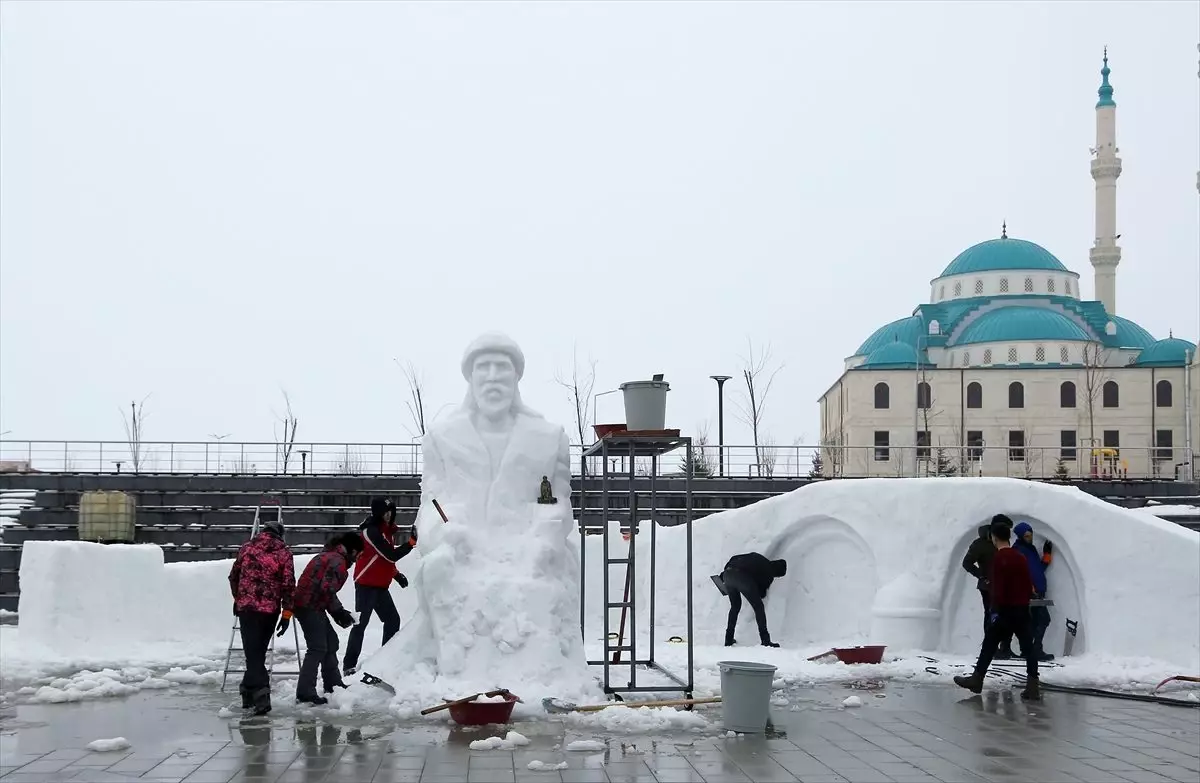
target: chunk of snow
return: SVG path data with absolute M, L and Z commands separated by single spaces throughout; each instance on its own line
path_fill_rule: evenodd
M 851 695 L 842 702 L 842 705 L 847 708 L 857 708 L 863 706 L 863 701 L 858 695 Z
M 509 731 L 504 740 L 515 746 L 524 746 L 529 745 L 531 741 L 523 735 L 515 731 Z
M 91 751 L 98 752 L 109 752 L 125 750 L 131 747 L 131 743 L 123 737 L 115 737 L 117 738 L 95 740 L 87 744 L 86 748 Z
M 513 750 L 517 744 L 504 738 L 494 736 L 484 739 L 472 741 L 469 746 L 471 750 L 483 751 L 492 750 Z
M 779 707 L 786 706 L 790 703 L 787 698 L 782 696 L 777 696 L 771 699 L 771 705 Z
M 474 703 L 503 703 L 507 700 L 503 695 L 491 696 L 487 696 L 485 693 L 475 698 Z
M 602 751 L 606 748 L 603 742 L 595 740 L 578 740 L 568 743 L 563 750 L 571 752 L 591 752 Z
M 218 712 L 218 717 L 225 719 L 233 717 L 237 714 L 234 710 L 227 706 L 221 708 Z
M 532 760 L 527 764 L 527 769 L 534 771 L 555 771 L 568 769 L 569 765 L 565 762 L 560 762 L 556 764 L 536 760 Z
M 669 707 L 610 707 L 599 711 L 584 713 L 570 713 L 563 716 L 565 723 L 575 727 L 583 727 L 617 733 L 630 733 L 641 734 L 697 728 L 706 728 L 710 723 L 698 712 L 673 709 Z

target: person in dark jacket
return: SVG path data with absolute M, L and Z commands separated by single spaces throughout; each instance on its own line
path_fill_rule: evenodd
M 335 687 L 346 688 L 337 665 L 338 638 L 329 618 L 345 629 L 354 625 L 354 616 L 342 606 L 337 594 L 348 578 L 350 565 L 357 559 L 363 547 L 361 538 L 354 532 L 331 537 L 323 551 L 311 559 L 302 573 L 295 592 L 295 617 L 303 632 L 307 649 L 301 666 L 297 687 L 297 701 L 317 705 L 325 704 L 328 700 L 316 692 L 318 668 L 322 677 L 325 693 L 331 693 Z
M 955 684 L 977 694 L 982 693 L 983 681 L 1000 642 L 1005 634 L 1014 634 L 1020 645 L 1022 656 L 1026 659 L 1027 680 L 1026 687 L 1021 695 L 1023 699 L 1040 699 L 1037 656 L 1033 654 L 1033 644 L 1030 627 L 1029 603 L 1032 593 L 1032 580 L 1023 555 L 1009 546 L 1010 529 L 1002 520 L 991 524 L 990 534 L 997 552 L 992 561 L 989 574 L 991 607 L 989 622 L 974 671 L 970 676 L 954 676 Z
M 1024 556 L 1028 565 L 1033 587 L 1034 598 L 1045 599 L 1047 591 L 1047 581 L 1046 572 L 1053 559 L 1053 544 L 1048 540 L 1044 541 L 1040 554 L 1034 544 L 1032 526 L 1023 521 L 1014 528 L 1017 538 L 1012 547 Z M 1052 661 L 1054 656 L 1046 653 L 1043 644 L 1044 636 L 1051 622 L 1049 610 L 1044 606 L 1035 606 L 1030 609 L 1034 650 L 1040 661 Z
M 239 689 L 244 710 L 253 707 L 256 715 L 265 715 L 271 711 L 271 696 L 269 676 L 266 666 L 266 656 L 272 633 L 278 621 L 277 635 L 282 636 L 288 628 L 292 614 L 295 585 L 293 555 L 284 542 L 284 527 L 280 521 L 271 521 L 264 524 L 261 531 L 240 548 L 229 575 L 229 581 L 234 601 L 234 612 L 238 620 L 246 667 Z
M 971 543 L 962 562 L 962 567 L 977 580 L 977 588 L 980 592 L 983 607 L 984 627 L 985 635 L 991 610 L 989 579 L 991 564 L 997 550 L 991 540 L 990 523 L 979 528 L 979 537 Z M 1005 660 L 1016 657 L 1011 648 L 1012 640 L 1011 635 L 1002 640 L 1000 649 L 996 654 L 996 659 Z M 1012 520 L 1001 513 L 993 518 L 993 522 L 1002 522 L 1012 528 Z
M 363 638 L 372 613 L 378 614 L 383 624 L 382 644 L 386 644 L 400 629 L 400 618 L 389 590 L 390 584 L 394 581 L 404 588 L 408 586 L 408 579 L 397 570 L 396 563 L 413 549 L 417 542 L 417 532 L 414 526 L 407 540 L 397 546 L 398 527 L 395 522 L 395 505 L 383 498 L 374 498 L 371 504 L 371 515 L 359 527 L 363 543 L 363 552 L 356 561 L 353 574 L 355 585 L 355 609 L 359 614 L 358 621 L 351 630 L 343 663 L 343 672 L 347 675 L 353 674 L 357 669 Z
M 722 579 L 730 604 L 725 641 L 725 646 L 733 646 L 736 642 L 734 636 L 737 619 L 740 612 L 743 596 L 753 609 L 758 628 L 761 644 L 768 647 L 780 647 L 772 641 L 768 629 L 763 599 L 775 578 L 785 576 L 787 568 L 786 560 L 770 560 L 761 554 L 752 552 L 734 556 L 726 564 L 722 574 Z

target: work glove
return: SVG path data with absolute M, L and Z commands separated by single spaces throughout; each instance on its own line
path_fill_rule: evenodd
M 290 624 L 290 615 L 284 615 L 278 624 L 277 637 L 282 637 L 287 630 Z
M 411 528 L 410 533 L 409 539 L 409 543 L 411 547 L 416 547 L 418 539 L 418 532 L 417 528 L 414 523 Z
M 980 587 L 983 589 L 990 589 L 990 579 L 984 578 L 980 582 Z
M 354 616 L 344 608 L 342 608 L 331 614 L 336 624 L 343 628 L 348 628 L 354 625 L 355 621 Z
M 1043 545 L 1042 550 L 1043 554 L 1053 554 L 1053 546 L 1051 540 L 1046 540 Z
M 988 621 L 989 625 L 994 625 L 998 621 L 999 617 L 998 613 L 994 612 L 988 615 Z
M 401 588 L 407 588 L 409 584 L 408 580 L 404 574 L 398 572 L 394 578 L 395 581 L 399 584 Z

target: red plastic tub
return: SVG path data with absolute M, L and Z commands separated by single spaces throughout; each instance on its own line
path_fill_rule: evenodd
M 517 696 L 511 693 L 504 696 L 505 702 L 469 702 L 449 707 L 450 715 L 453 721 L 464 726 L 478 726 L 490 724 L 507 724 L 510 720 L 515 704 L 518 700 Z
M 593 428 L 598 439 L 602 439 L 614 434 L 626 431 L 626 426 L 623 422 L 619 424 L 594 424 Z
M 858 646 L 851 648 L 835 648 L 834 651 L 840 662 L 847 664 L 877 664 L 881 663 L 886 646 Z

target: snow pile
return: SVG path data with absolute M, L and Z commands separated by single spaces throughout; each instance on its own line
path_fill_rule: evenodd
M 848 708 L 858 708 L 864 705 L 863 701 L 858 695 L 853 695 L 842 701 L 842 706 Z
M 477 751 L 498 750 L 512 750 L 518 747 L 530 745 L 530 740 L 520 733 L 510 730 L 503 738 L 496 736 L 471 742 L 469 746 L 471 750 Z
M 593 740 L 576 740 L 565 745 L 564 750 L 570 752 L 593 752 L 602 751 L 606 748 L 604 742 Z
M 128 667 L 121 669 L 106 668 L 96 671 L 86 670 L 76 673 L 69 677 L 43 678 L 17 691 L 17 695 L 27 697 L 27 702 L 54 704 L 90 701 L 105 698 L 125 696 L 144 690 L 156 690 L 167 689 L 180 684 L 199 685 L 213 685 L 220 682 L 220 674 L 216 672 L 199 673 L 191 670 L 175 668 L 158 677 L 148 669 L 137 667 Z
M 573 727 L 601 730 L 612 733 L 645 734 L 707 728 L 709 724 L 708 720 L 698 712 L 673 709 L 669 707 L 619 707 L 615 706 L 598 711 L 582 713 L 569 713 L 563 716 L 566 724 Z
M 96 752 L 109 752 L 125 750 L 132 747 L 131 743 L 123 737 L 108 739 L 100 739 L 92 741 L 86 745 L 86 749 Z
M 569 765 L 565 762 L 560 762 L 556 764 L 537 760 L 533 760 L 528 763 L 527 768 L 532 771 L 556 771 L 568 769 Z

